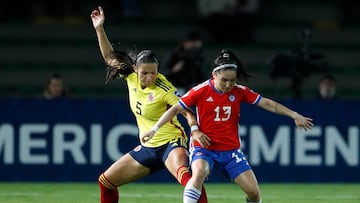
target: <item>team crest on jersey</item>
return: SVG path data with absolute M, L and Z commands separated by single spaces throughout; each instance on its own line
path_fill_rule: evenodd
M 235 100 L 235 96 L 234 95 L 230 95 L 229 97 L 229 101 L 234 102 Z
M 154 97 L 153 93 L 150 93 L 148 96 L 148 101 L 152 102 L 153 100 L 154 102 Z
M 139 145 L 135 147 L 134 150 L 136 152 L 140 151 L 141 149 L 141 145 Z

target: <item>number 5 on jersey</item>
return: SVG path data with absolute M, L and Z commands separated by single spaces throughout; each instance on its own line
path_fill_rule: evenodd
M 136 112 L 137 114 L 142 115 L 141 107 L 142 105 L 138 100 L 136 104 L 136 110 L 137 108 Z

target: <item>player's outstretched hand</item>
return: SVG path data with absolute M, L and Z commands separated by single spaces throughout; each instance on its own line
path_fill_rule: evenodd
M 193 130 L 191 137 L 193 142 L 195 141 L 199 143 L 203 148 L 207 148 L 209 147 L 211 143 L 210 144 L 211 139 L 205 134 L 203 132 L 199 130 L 195 130 L 194 132 Z
M 96 29 L 101 26 L 102 26 L 105 20 L 105 17 L 104 12 L 101 6 L 99 6 L 98 9 L 93 10 L 90 16 L 91 17 L 94 28 Z
M 143 133 L 140 135 L 140 139 L 142 143 L 145 143 L 151 139 L 155 134 L 156 133 L 152 130 L 148 130 L 150 131 L 147 131 Z
M 295 117 L 295 119 L 294 120 L 297 127 L 303 128 L 306 131 L 311 129 L 314 125 L 312 121 L 313 121 L 313 119 L 308 117 L 305 117 L 299 114 Z

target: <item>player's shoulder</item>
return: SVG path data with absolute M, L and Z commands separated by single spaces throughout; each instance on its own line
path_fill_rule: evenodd
M 173 89 L 175 89 L 175 88 L 170 81 L 168 81 L 166 77 L 163 74 L 159 73 L 158 74 L 157 79 L 155 81 L 155 85 L 158 89 L 162 91 L 167 92 Z
M 234 86 L 237 91 L 245 92 L 250 91 L 251 91 L 253 90 L 248 87 L 248 86 L 240 84 L 235 84 L 235 86 Z
M 210 79 L 205 81 L 201 83 L 200 83 L 192 88 L 193 91 L 198 91 L 203 90 L 209 87 L 210 87 Z
M 235 90 L 242 94 L 260 94 L 247 86 L 239 84 L 235 84 Z
M 133 73 L 131 73 L 126 77 L 125 78 L 126 81 L 131 82 L 137 82 L 137 75 L 134 71 Z
M 245 90 L 249 89 L 247 86 L 239 84 L 235 84 L 234 88 L 235 87 L 237 89 L 241 90 Z

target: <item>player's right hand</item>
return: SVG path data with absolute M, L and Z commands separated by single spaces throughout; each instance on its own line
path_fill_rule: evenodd
M 145 143 L 151 139 L 155 134 L 156 133 L 152 130 L 148 130 L 150 131 L 147 131 L 143 133 L 140 135 L 140 139 L 142 143 Z
M 211 141 L 210 137 L 209 137 L 201 131 L 200 130 L 196 130 L 191 133 L 192 142 L 197 142 L 202 146 L 200 147 L 207 148 L 209 147 L 211 143 L 210 141 Z
M 96 29 L 101 26 L 102 26 L 105 20 L 105 17 L 104 12 L 101 6 L 99 6 L 98 9 L 93 10 L 90 16 L 91 17 L 94 28 Z

